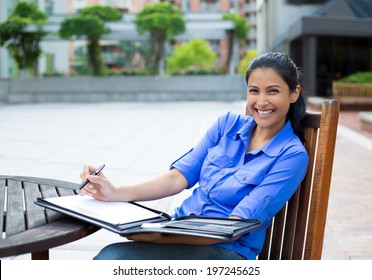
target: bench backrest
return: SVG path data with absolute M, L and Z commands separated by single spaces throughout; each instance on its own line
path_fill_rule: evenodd
M 321 113 L 307 112 L 304 122 L 305 126 L 305 146 L 310 157 L 308 170 L 303 181 L 295 193 L 279 213 L 274 217 L 270 227 L 268 228 L 265 243 L 262 251 L 258 258 L 261 259 L 272 259 L 276 260 L 281 259 L 287 260 L 289 259 L 298 260 L 302 259 L 313 260 L 321 259 L 326 219 L 331 179 L 335 146 L 339 111 L 339 104 L 333 100 L 323 102 Z

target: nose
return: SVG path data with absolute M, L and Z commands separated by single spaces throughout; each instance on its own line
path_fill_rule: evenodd
M 261 93 L 257 95 L 256 98 L 256 104 L 260 106 L 264 106 L 268 104 L 269 102 L 266 94 L 262 93 Z

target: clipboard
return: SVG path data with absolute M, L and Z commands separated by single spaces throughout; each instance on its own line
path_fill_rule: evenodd
M 43 207 L 92 224 L 124 236 L 128 236 L 143 233 L 150 233 L 157 232 L 165 234 L 176 234 L 212 238 L 222 240 L 229 240 L 241 235 L 244 235 L 263 226 L 257 219 L 235 219 L 215 217 L 195 216 L 185 216 L 174 219 L 166 213 L 132 202 L 107 202 L 99 201 L 87 195 L 73 195 L 69 196 L 48 198 L 37 198 L 35 204 Z

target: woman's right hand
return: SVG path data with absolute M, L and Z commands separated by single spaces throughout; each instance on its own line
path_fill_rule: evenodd
M 97 175 L 92 175 L 95 170 L 95 167 L 88 165 L 84 165 L 83 170 L 84 171 L 80 174 L 80 178 L 84 181 L 88 178 L 89 182 L 81 191 L 81 192 L 94 198 L 98 200 L 105 201 L 117 201 L 116 192 L 117 188 L 108 180 L 102 172 Z

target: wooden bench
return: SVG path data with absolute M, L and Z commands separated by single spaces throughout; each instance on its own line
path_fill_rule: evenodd
M 274 218 L 271 225 L 268 229 L 264 247 L 258 259 L 291 260 L 317 260 L 321 259 L 330 187 L 338 121 L 339 105 L 335 100 L 328 100 L 323 103 L 321 113 L 314 113 L 308 112 L 304 120 L 306 141 L 305 146 L 309 154 L 310 161 L 307 173 L 303 181 L 296 192 L 285 206 Z

